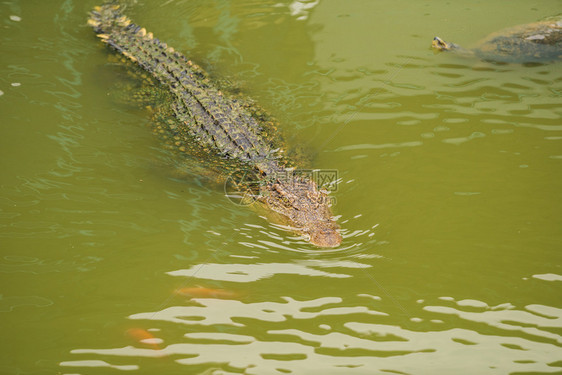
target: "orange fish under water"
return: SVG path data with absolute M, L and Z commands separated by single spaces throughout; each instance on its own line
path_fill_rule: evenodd
M 230 299 L 236 299 L 241 296 L 238 292 L 222 289 L 216 289 L 201 287 L 188 287 L 184 288 L 176 289 L 175 294 L 176 294 L 191 298 L 207 298 Z
M 156 350 L 160 350 L 158 344 L 161 340 L 154 337 L 151 333 L 144 329 L 140 328 L 131 328 L 126 331 L 127 335 L 131 337 L 137 341 L 150 346 L 151 348 Z

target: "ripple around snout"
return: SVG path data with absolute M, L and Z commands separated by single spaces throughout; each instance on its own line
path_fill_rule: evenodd
M 342 244 L 334 248 L 318 247 L 308 243 L 306 238 L 302 236 L 296 236 L 290 227 L 267 222 L 263 225 L 251 224 L 247 224 L 236 230 L 241 238 L 237 243 L 248 248 L 272 252 L 280 252 L 295 253 L 321 259 L 342 258 L 352 257 L 363 252 L 372 244 L 376 242 L 374 229 L 377 225 L 372 228 L 363 230 L 357 229 L 342 228 L 338 230 L 342 238 Z

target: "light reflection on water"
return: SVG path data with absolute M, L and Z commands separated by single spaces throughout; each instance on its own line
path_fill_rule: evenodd
M 129 318 L 143 321 L 141 325 L 154 326 L 161 322 L 174 323 L 176 330 L 182 330 L 181 326 L 198 327 L 199 332 L 188 331 L 180 342 L 167 342 L 158 350 L 130 346 L 107 349 L 75 349 L 71 353 L 92 358 L 103 358 L 110 362 L 112 357 L 141 357 L 158 358 L 167 357 L 182 365 L 217 363 L 248 374 L 272 374 L 278 371 L 296 373 L 365 374 L 381 371 L 405 373 L 471 373 L 490 374 L 507 371 L 538 372 L 551 372 L 556 369 L 547 364 L 562 356 L 562 349 L 549 343 L 533 340 L 537 336 L 560 342 L 560 336 L 547 331 L 548 328 L 561 328 L 562 310 L 538 305 L 526 306 L 524 311 L 511 306 L 490 307 L 484 301 L 457 301 L 457 308 L 442 306 L 424 306 L 423 310 L 436 313 L 437 317 L 444 318 L 439 314 L 456 315 L 471 323 L 482 323 L 496 328 L 498 332 L 490 332 L 486 329 L 451 328 L 450 324 L 431 315 L 424 319 L 411 319 L 415 322 L 408 328 L 385 324 L 386 313 L 376 309 L 381 297 L 364 299 L 363 304 L 346 302 L 346 297 L 327 297 L 301 301 L 283 296 L 283 302 L 244 302 L 232 300 L 193 299 L 194 306 L 176 306 L 153 312 L 134 314 Z M 67 361 L 61 365 L 82 367 L 82 361 Z M 258 321 L 263 330 L 254 337 L 252 328 Z M 337 317 L 337 321 L 336 326 L 329 325 L 330 317 Z M 433 363 L 430 370 L 419 363 Z M 513 330 L 517 327 L 526 334 L 522 336 Z M 509 325 L 500 322 L 508 319 Z M 251 279 L 259 278 L 260 273 Z
M 555 360 L 562 357 L 562 336 L 556 333 L 562 326 L 562 309 L 536 304 L 527 305 L 520 309 L 510 303 L 490 305 L 484 301 L 443 296 L 430 301 L 419 299 L 416 307 L 403 311 L 409 321 L 401 326 L 390 323 L 392 316 L 385 302 L 399 303 L 383 289 L 380 295 L 366 294 L 330 295 L 330 289 L 341 292 L 342 288 L 334 285 L 335 280 L 352 278 L 356 270 L 372 273 L 372 265 L 344 259 L 325 259 L 320 258 L 288 263 L 230 263 L 226 264 L 208 263 L 168 272 L 172 276 L 185 278 L 188 285 L 200 285 L 210 281 L 226 283 L 239 292 L 246 287 L 248 291 L 238 297 L 185 299 L 182 303 L 128 316 L 133 322 L 163 336 L 155 338 L 160 345 L 156 350 L 142 343 L 116 348 L 82 348 L 71 350 L 72 354 L 91 360 L 64 361 L 61 365 L 69 367 L 112 366 L 113 358 L 119 358 L 119 363 L 128 363 L 122 359 L 143 357 L 174 362 L 181 366 L 220 364 L 211 373 L 222 374 L 242 372 L 248 374 L 303 373 L 370 374 L 374 371 L 419 374 L 445 373 L 490 374 L 509 372 L 552 372 L 556 370 Z M 271 301 L 252 302 L 257 298 L 251 294 L 261 280 L 282 278 L 286 275 L 298 276 L 306 286 L 310 278 L 321 278 L 326 292 L 322 297 L 311 299 L 294 298 L 281 293 Z M 181 341 L 166 339 L 170 329 L 184 334 Z M 562 275 L 534 275 L 535 279 L 557 281 Z M 433 363 L 429 367 L 419 363 Z

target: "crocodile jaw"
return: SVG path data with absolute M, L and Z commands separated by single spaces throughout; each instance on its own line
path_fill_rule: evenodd
M 309 242 L 314 245 L 319 247 L 330 248 L 337 247 L 341 244 L 342 240 L 341 234 L 339 232 L 336 227 L 329 227 L 327 228 L 317 228 L 311 232 L 307 233 L 309 237 Z

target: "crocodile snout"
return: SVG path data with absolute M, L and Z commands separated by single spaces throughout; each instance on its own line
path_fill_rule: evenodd
M 342 241 L 342 236 L 337 230 L 333 229 L 326 229 L 322 230 L 317 230 L 309 233 L 310 237 L 309 242 L 314 245 L 320 247 L 331 248 L 336 247 L 340 245 Z

